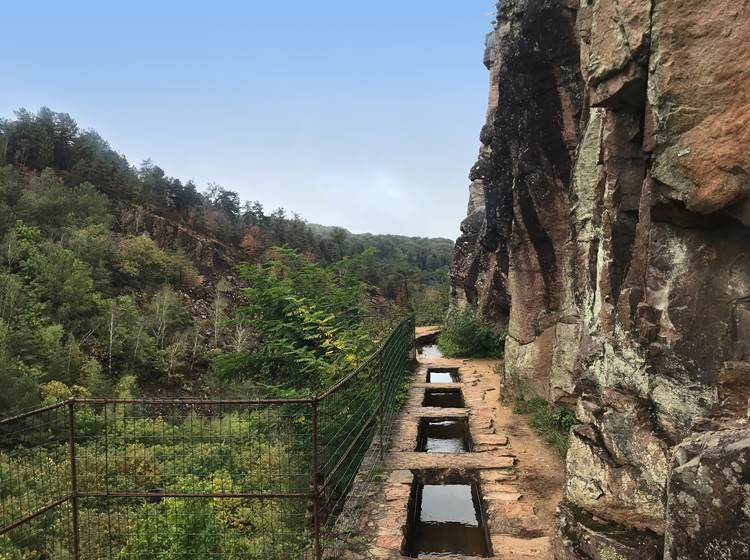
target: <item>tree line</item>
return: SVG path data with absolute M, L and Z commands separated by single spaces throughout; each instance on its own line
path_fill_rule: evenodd
M 440 320 L 447 304 L 447 267 L 452 254 L 452 241 L 387 235 L 355 235 L 342 228 L 317 226 L 281 209 L 267 213 L 259 202 L 241 204 L 238 193 L 211 183 L 201 192 L 192 181 L 182 183 L 148 160 L 136 169 L 93 130 L 81 130 L 71 116 L 44 108 L 35 113 L 19 109 L 13 119 L 0 120 L 0 356 L 3 362 L 0 383 L 9 389 L 0 396 L 0 411 L 26 407 L 76 394 L 106 395 L 141 390 L 171 390 L 192 383 L 204 388 L 206 371 L 218 372 L 217 380 L 237 379 L 231 364 L 246 360 L 260 374 L 283 362 L 283 371 L 292 372 L 297 363 L 268 342 L 284 340 L 258 330 L 259 321 L 235 318 L 235 308 L 261 299 L 269 311 L 274 297 L 299 300 L 300 294 L 278 292 L 288 279 L 260 277 L 252 266 L 270 262 L 269 270 L 278 270 L 282 259 L 288 275 L 301 271 L 298 285 L 315 276 L 314 289 L 305 288 L 306 309 L 316 309 L 326 317 L 346 310 L 321 302 L 322 294 L 342 290 L 349 295 L 349 307 L 365 305 L 374 285 L 382 297 L 404 307 L 414 307 L 423 321 Z M 147 235 L 133 235 L 118 230 L 118 212 L 135 204 L 240 249 L 251 265 L 234 272 L 234 284 L 198 269 L 187 254 L 161 247 Z M 307 360 L 318 351 L 294 337 L 284 351 Z M 209 295 L 193 295 L 200 274 L 209 276 Z M 241 292 L 238 287 L 265 279 L 268 291 Z M 333 361 L 317 361 L 315 378 L 325 379 Z M 267 378 L 263 382 L 283 384 L 283 380 Z M 195 300 L 203 298 L 198 311 Z M 286 319 L 278 316 L 277 327 Z
M 429 288 L 438 285 L 447 292 L 447 273 L 454 245 L 449 239 L 434 239 L 389 235 L 353 234 L 342 228 L 309 224 L 298 214 L 280 208 L 268 212 L 259 201 L 242 201 L 237 192 L 211 182 L 201 191 L 192 180 L 184 182 L 167 174 L 149 159 L 137 167 L 132 165 L 93 130 L 82 130 L 70 115 L 43 108 L 35 113 L 20 108 L 12 119 L 0 119 L 0 165 L 10 165 L 24 174 L 51 168 L 66 186 L 74 187 L 87 182 L 113 202 L 113 212 L 122 204 L 137 204 L 156 214 L 172 219 L 230 245 L 241 248 L 250 259 L 257 258 L 270 247 L 286 245 L 302 252 L 309 258 L 327 264 L 358 254 L 370 247 L 375 247 L 377 266 L 372 269 L 367 280 L 382 289 L 386 297 L 407 299 L 406 284 L 412 287 L 417 302 L 432 297 Z
M 316 226 L 280 208 L 268 214 L 259 202 L 242 203 L 237 193 L 211 183 L 203 189 L 171 177 L 149 160 L 135 168 L 94 131 L 81 130 L 70 116 L 44 108 L 35 114 L 21 109 L 13 119 L 0 120 L 0 382 L 0 418 L 16 410 L 76 397 L 131 397 L 157 394 L 306 396 L 333 384 L 373 352 L 380 337 L 413 306 L 422 321 L 440 320 L 447 305 L 447 267 L 452 254 L 452 241 L 385 235 L 355 235 L 341 228 Z M 99 465 L 94 471 L 132 489 L 143 483 L 188 492 L 247 490 L 287 467 L 306 468 L 297 459 L 308 440 L 309 418 L 293 415 L 290 436 L 279 438 L 277 421 L 261 412 L 201 416 L 194 411 L 183 417 L 149 416 L 128 404 L 78 408 L 75 433 L 85 435 L 77 451 L 82 464 Z M 81 505 L 81 524 L 87 528 L 86 549 L 92 557 L 186 557 L 197 552 L 230 558 L 292 557 L 305 544 L 262 528 L 277 527 L 287 535 L 304 535 L 304 514 L 290 501 L 211 500 L 207 501 L 166 499 L 115 502 L 105 516 L 93 502 Z M 25 446 L 0 446 L 0 471 L 27 474 L 1 481 L 0 510 L 10 511 L 21 503 L 47 503 L 69 474 L 67 435 L 31 430 Z M 133 234 L 118 228 L 121 213 L 135 205 L 240 249 L 245 261 L 231 271 L 199 270 L 188 254 L 160 245 L 147 234 Z M 32 523 L 0 537 L 0 559 L 55 557 L 56 545 L 65 539 L 69 529 L 49 510 Z M 354 386 L 346 399 L 337 399 L 326 409 L 331 418 L 347 417 L 358 400 L 372 399 L 366 387 Z M 229 425 L 236 435 L 232 442 L 204 436 Z M 128 520 L 128 531 L 111 537 L 109 519 Z M 115 457 L 144 457 L 136 469 L 131 461 L 108 462 Z M 107 414 L 139 419 L 132 422 L 106 422 Z M 43 464 L 45 476 L 32 475 Z M 104 454 L 101 440 L 111 442 Z

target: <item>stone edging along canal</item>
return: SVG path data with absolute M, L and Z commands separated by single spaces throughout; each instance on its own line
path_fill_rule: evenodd
M 538 517 L 536 505 L 525 497 L 519 479 L 519 460 L 513 448 L 513 434 L 506 433 L 509 423 L 497 421 L 501 416 L 500 389 L 494 361 L 449 359 L 426 354 L 430 357 L 420 356 L 420 363 L 413 376 L 406 405 L 395 419 L 390 444 L 385 454 L 383 471 L 374 483 L 359 487 L 355 484 L 351 494 L 358 495 L 365 505 L 353 530 L 358 544 L 338 557 L 347 559 L 388 558 L 441 558 L 546 559 L 552 557 L 550 540 L 551 528 Z M 456 480 L 470 483 L 477 492 L 490 551 L 482 556 L 441 553 L 437 555 L 416 552 L 412 544 L 415 484 L 454 484 Z M 470 447 L 466 452 L 444 453 L 417 451 L 418 442 L 424 435 L 419 431 L 424 419 L 466 420 Z M 422 404 L 427 390 L 460 390 L 464 403 L 464 408 L 426 407 Z M 455 368 L 459 379 L 450 383 L 428 383 L 428 371 L 432 367 L 444 372 Z M 503 417 L 514 416 L 506 410 Z M 523 426 L 519 426 L 519 433 L 524 432 Z M 452 508 L 445 508 L 447 516 Z

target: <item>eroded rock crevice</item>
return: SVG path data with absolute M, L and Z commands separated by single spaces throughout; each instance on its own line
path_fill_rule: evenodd
M 750 4 L 719 0 L 710 6 L 699 0 L 508 0 L 500 3 L 496 27 L 486 40 L 485 61 L 491 78 L 487 121 L 480 134 L 480 156 L 471 173 L 470 201 L 451 272 L 453 306 L 471 306 L 509 330 L 503 379 L 505 394 L 535 395 L 576 408 L 579 423 L 572 431 L 567 464 L 566 505 L 559 512 L 555 552 L 559 558 L 605 559 L 608 549 L 624 558 L 741 558 L 743 540 L 750 543 L 750 498 L 745 495 L 744 509 L 707 504 L 710 489 L 720 495 L 729 486 L 741 494 L 747 470 L 743 455 L 734 461 L 742 471 L 730 481 L 710 469 L 742 448 L 750 390 L 750 65 L 741 54 L 750 28 Z M 694 441 L 707 442 L 711 453 L 696 452 Z M 703 487 L 685 491 L 686 479 Z M 704 550 L 689 545 L 700 540 Z

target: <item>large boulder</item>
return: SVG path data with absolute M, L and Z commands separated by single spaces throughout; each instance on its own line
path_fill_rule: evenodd
M 669 482 L 665 547 L 665 560 L 716 560 L 750 558 L 750 427 L 746 427 L 698 434 L 687 439 L 675 448 Z
M 613 390 L 605 390 L 600 398 L 595 400 L 581 399 L 577 412 L 578 419 L 588 423 L 575 426 L 571 431 L 567 463 L 565 497 L 570 501 L 605 520 L 629 527 L 663 532 L 664 507 L 668 460 L 668 445 L 656 435 L 649 410 L 643 401 L 631 395 Z
M 577 506 L 570 504 L 563 504 L 558 507 L 555 525 L 555 535 L 554 551 L 556 560 L 661 560 L 662 556 L 661 537 L 647 531 L 637 531 L 596 519 Z

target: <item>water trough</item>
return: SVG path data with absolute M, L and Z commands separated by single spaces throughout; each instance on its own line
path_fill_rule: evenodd
M 426 389 L 422 404 L 422 406 L 429 407 L 454 408 L 464 408 L 465 404 L 462 393 L 460 389 Z
M 427 369 L 426 383 L 456 383 L 460 381 L 460 376 L 458 372 L 458 368 L 435 368 L 431 367 Z
M 412 487 L 408 508 L 409 514 L 406 537 L 402 550 L 403 555 L 414 558 L 434 557 L 460 555 L 486 557 L 490 556 L 491 550 L 485 515 L 477 477 L 470 474 L 446 476 L 441 472 L 428 472 L 415 473 L 415 481 Z
M 471 451 L 471 442 L 468 425 L 466 418 L 421 418 L 418 431 L 416 451 L 432 453 L 465 453 Z

